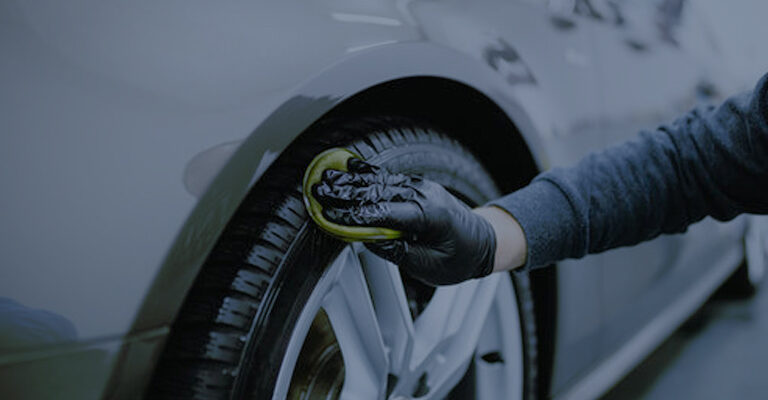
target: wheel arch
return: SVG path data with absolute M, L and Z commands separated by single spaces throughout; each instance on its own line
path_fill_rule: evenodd
M 468 147 L 484 164 L 502 191 L 509 192 L 526 184 L 546 161 L 532 122 L 521 105 L 494 88 L 506 84 L 490 70 L 454 52 L 421 45 L 398 45 L 397 57 L 419 52 L 423 65 L 411 65 L 401 71 L 383 71 L 374 68 L 380 76 L 360 78 L 370 84 L 340 83 L 343 88 L 328 91 L 326 84 L 359 67 L 356 62 L 324 72 L 314 78 L 299 91 L 283 101 L 237 149 L 213 179 L 181 231 L 148 292 L 131 328 L 131 332 L 140 332 L 166 325 L 173 321 L 207 254 L 247 193 L 273 160 L 307 131 L 310 126 L 329 117 L 350 116 L 384 112 L 427 121 L 458 135 L 454 137 Z M 364 64 L 372 65 L 392 57 L 386 50 L 364 57 Z M 138 374 L 139 365 L 131 363 L 117 375 Z M 138 349 L 123 348 L 120 358 L 124 360 L 131 358 Z M 139 358 L 155 359 L 154 355 L 144 352 Z M 432 68 L 442 60 L 443 68 Z M 112 380 L 124 380 L 119 376 L 113 376 Z
M 509 191 L 526 183 L 547 160 L 535 122 L 522 104 L 505 90 L 506 81 L 492 69 L 460 53 L 425 43 L 388 45 L 351 58 L 319 73 L 276 102 L 278 106 L 267 114 L 249 136 L 231 148 L 220 165 L 212 162 L 209 182 L 198 196 L 198 201 L 176 237 L 145 296 L 130 331 L 136 333 L 164 326 L 172 322 L 187 292 L 209 252 L 245 197 L 269 167 L 284 151 L 307 133 L 313 125 L 330 117 L 387 111 L 401 113 L 406 117 L 423 118 L 451 132 L 479 130 L 483 135 L 465 134 L 456 138 L 474 151 L 493 175 L 502 190 Z M 504 148 L 508 146 L 517 149 L 514 160 Z M 468 111 L 480 114 L 480 118 L 464 118 Z M 515 166 L 526 173 L 515 179 Z M 390 63 L 392 58 L 401 59 L 402 63 Z M 538 97 L 544 96 L 540 89 L 535 88 Z M 504 147 L 494 140 L 504 141 Z
M 394 80 L 374 86 L 351 97 L 328 113 L 326 117 L 343 117 L 348 118 L 376 114 L 396 115 L 416 120 L 424 121 L 439 127 L 469 148 L 484 165 L 504 194 L 510 192 L 526 184 L 537 174 L 538 168 L 530 149 L 517 127 L 506 113 L 492 100 L 481 92 L 463 83 L 441 77 L 411 77 Z

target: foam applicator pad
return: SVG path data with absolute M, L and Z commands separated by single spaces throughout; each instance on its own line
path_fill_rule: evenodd
M 333 169 L 347 172 L 347 161 L 352 158 L 363 159 L 360 156 L 346 149 L 340 148 L 334 148 L 325 151 L 316 156 L 309 165 L 304 174 L 302 188 L 304 204 L 310 216 L 319 227 L 331 235 L 347 242 L 389 240 L 401 237 L 400 231 L 382 227 L 364 227 L 340 225 L 327 220 L 322 213 L 322 207 L 312 195 L 312 186 L 321 181 L 323 171 L 327 169 Z

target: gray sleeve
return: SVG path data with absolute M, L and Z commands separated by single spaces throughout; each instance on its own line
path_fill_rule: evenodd
M 633 140 L 590 155 L 571 168 L 559 168 L 540 174 L 527 187 L 489 203 L 507 210 L 520 223 L 528 241 L 528 256 L 525 268 L 544 266 L 565 258 L 577 258 L 617 247 L 636 244 L 662 234 L 684 232 L 689 225 L 708 216 L 721 220 L 729 220 L 741 213 L 768 213 L 768 74 L 760 81 L 753 92 L 732 97 L 719 106 L 694 110 L 675 121 L 656 130 L 642 132 Z

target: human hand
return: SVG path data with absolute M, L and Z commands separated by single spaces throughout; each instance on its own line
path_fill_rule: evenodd
M 365 243 L 372 252 L 397 264 L 407 273 L 420 280 L 433 285 L 448 285 L 488 275 L 493 271 L 496 251 L 496 234 L 493 226 L 483 216 L 474 212 L 440 185 L 429 180 L 403 174 L 394 174 L 355 158 L 348 161 L 348 172 L 329 170 L 323 171 L 322 180 L 312 188 L 314 197 L 322 205 L 324 218 L 342 225 L 383 227 L 403 231 L 403 238 Z

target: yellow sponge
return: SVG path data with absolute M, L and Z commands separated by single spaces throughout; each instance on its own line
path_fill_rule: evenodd
M 304 174 L 302 187 L 303 193 L 303 200 L 310 216 L 320 228 L 335 237 L 348 242 L 363 241 L 372 241 L 396 239 L 401 237 L 402 233 L 396 230 L 380 227 L 362 227 L 341 225 L 329 221 L 322 215 L 322 207 L 312 195 L 312 186 L 321 181 L 323 171 L 327 169 L 333 169 L 347 172 L 347 163 L 349 159 L 354 158 L 363 159 L 360 156 L 346 149 L 340 148 L 334 148 L 325 151 L 316 156 L 309 165 Z

